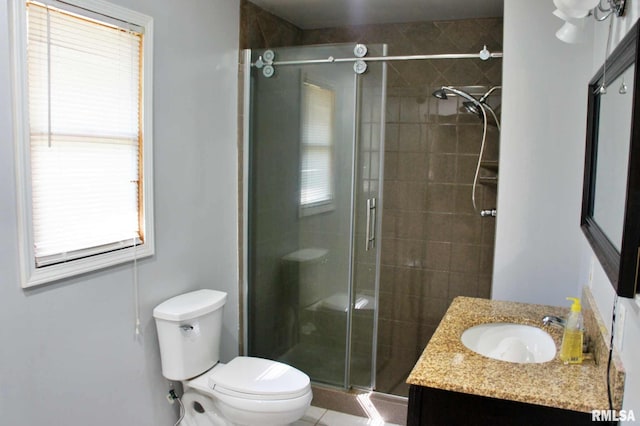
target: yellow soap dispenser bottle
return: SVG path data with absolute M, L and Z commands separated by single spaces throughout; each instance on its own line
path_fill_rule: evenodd
M 568 297 L 567 300 L 572 300 L 573 302 L 570 313 L 566 322 L 560 352 L 560 359 L 566 364 L 578 364 L 582 363 L 583 359 L 582 349 L 583 345 L 583 317 L 582 317 L 580 300 L 578 298 Z

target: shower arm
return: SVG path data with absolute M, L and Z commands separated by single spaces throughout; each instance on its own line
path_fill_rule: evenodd
M 502 89 L 502 86 L 492 86 L 479 100 L 479 102 L 484 104 L 486 100 L 495 90 Z

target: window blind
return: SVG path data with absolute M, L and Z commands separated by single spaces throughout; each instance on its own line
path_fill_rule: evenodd
M 301 180 L 300 203 L 302 207 L 331 201 L 333 197 L 332 154 L 333 139 L 334 91 L 310 83 L 304 82 L 302 92 L 302 125 Z
M 141 210 L 141 166 L 139 161 L 142 147 L 140 101 L 141 96 L 140 83 L 142 34 L 33 2 L 27 2 L 27 49 L 33 238 L 37 268 L 141 243 L 143 237 L 140 224 Z

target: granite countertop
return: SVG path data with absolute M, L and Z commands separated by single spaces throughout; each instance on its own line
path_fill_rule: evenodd
M 595 409 L 605 410 L 609 408 L 606 380 L 606 360 L 602 363 L 602 357 L 592 357 L 577 365 L 565 365 L 559 358 L 559 350 L 563 331 L 558 327 L 542 325 L 541 318 L 546 315 L 566 316 L 569 309 L 556 307 L 464 297 L 456 297 L 452 303 L 407 380 L 409 384 L 476 395 L 591 413 Z M 509 322 L 537 326 L 548 332 L 553 338 L 558 349 L 554 360 L 544 363 L 532 363 L 526 364 L 506 362 L 485 357 L 466 348 L 460 341 L 461 332 L 472 326 L 491 322 Z M 622 387 L 616 384 L 614 388 L 614 407 L 620 408 L 622 399 Z

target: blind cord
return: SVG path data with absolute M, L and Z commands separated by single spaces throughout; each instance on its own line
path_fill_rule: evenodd
M 134 236 L 133 241 L 134 246 L 133 261 L 133 280 L 134 292 L 135 326 L 135 337 L 137 338 L 141 335 L 140 324 L 141 326 L 140 317 L 139 288 L 138 279 L 137 254 L 137 237 Z

